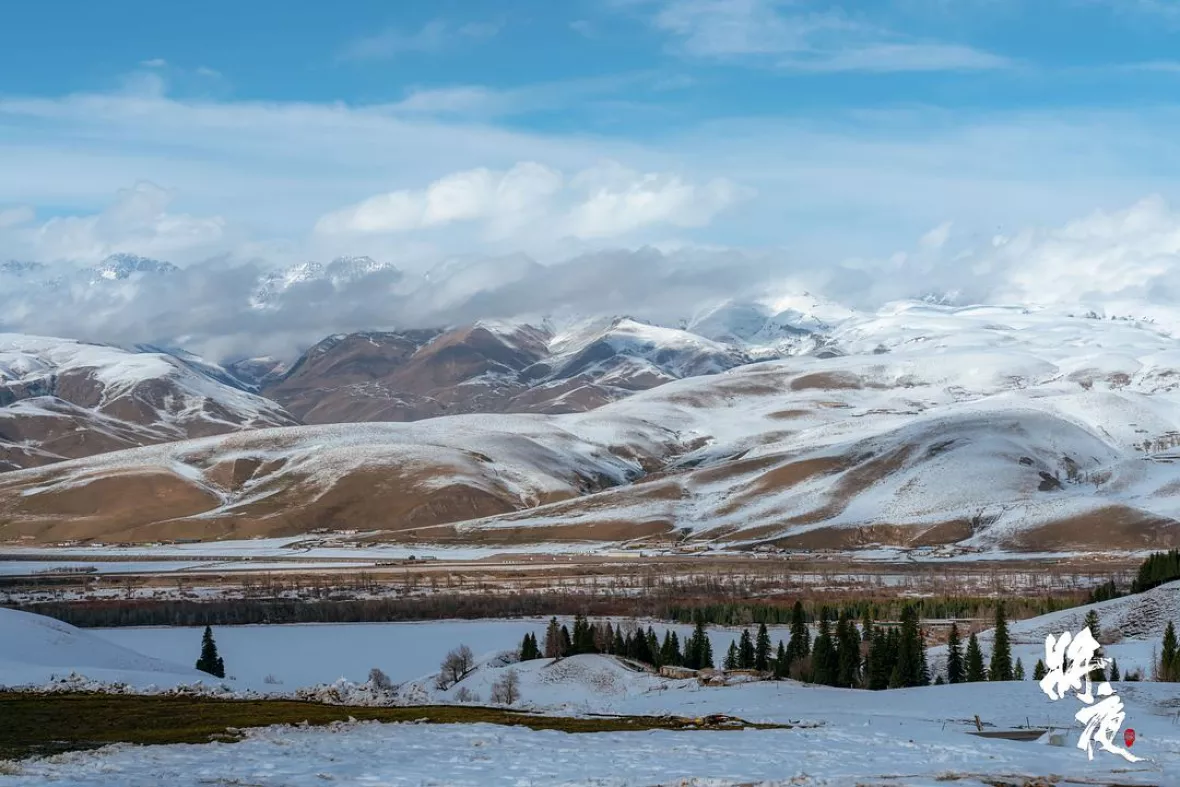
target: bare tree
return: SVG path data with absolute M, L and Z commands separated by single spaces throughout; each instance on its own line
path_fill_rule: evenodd
M 383 691 L 390 691 L 393 687 L 392 682 L 386 674 L 378 668 L 373 667 L 369 674 L 369 682 L 377 689 Z
M 479 694 L 472 692 L 465 686 L 459 688 L 455 695 L 455 700 L 459 702 L 468 703 L 479 703 Z
M 439 688 L 445 690 L 462 680 L 474 667 L 474 658 L 471 649 L 465 645 L 460 645 L 459 647 L 449 652 L 442 662 L 437 682 Z
M 519 677 L 515 669 L 510 669 L 493 684 L 491 690 L 491 702 L 499 704 L 511 705 L 520 700 Z

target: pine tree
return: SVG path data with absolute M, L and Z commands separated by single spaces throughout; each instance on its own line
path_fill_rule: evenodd
M 962 645 L 959 632 L 956 624 L 952 623 L 948 638 L 948 653 L 946 670 L 948 683 L 955 684 L 963 682 L 965 676 L 963 660 Z
M 870 643 L 873 635 L 873 619 L 871 613 L 871 609 L 870 605 L 866 604 L 862 614 L 861 627 L 861 637 L 864 642 Z
M 732 640 L 723 662 L 723 669 L 727 670 L 734 670 L 739 668 L 740 658 L 736 641 Z
M 1033 679 L 1039 682 L 1047 675 L 1047 669 L 1043 661 L 1039 657 L 1034 667 L 1033 675 Z
M 619 627 L 615 629 L 613 646 L 611 650 L 615 655 L 622 656 L 626 655 L 627 651 L 626 639 L 624 637 L 621 624 Z
M 658 670 L 663 664 L 661 656 L 659 640 L 655 633 L 653 628 L 649 626 L 647 632 L 647 649 L 649 657 L 649 663 L 653 665 Z
M 547 626 L 544 641 L 544 652 L 543 654 L 545 658 L 559 658 L 562 654 L 561 650 L 562 644 L 559 624 L 556 617 L 552 617 Z
M 752 669 L 754 665 L 755 655 L 755 650 L 751 636 L 748 629 L 743 629 L 739 642 L 738 648 L 739 660 L 739 669 Z
M 1164 633 L 1158 673 L 1159 680 L 1173 682 L 1180 680 L 1180 646 L 1178 646 L 1177 637 L 1173 622 L 1169 621 Z
M 1022 681 L 1025 679 L 1025 671 L 1021 659 L 1017 658 L 1013 673 L 1013 680 Z
M 992 656 L 987 678 L 992 681 L 1008 681 L 1013 680 L 1013 671 L 1010 640 L 1007 625 L 1004 605 L 1001 601 L 996 607 L 995 616 L 995 625 Z
M 924 646 L 918 622 L 918 614 L 914 605 L 908 605 L 902 610 L 898 652 L 889 683 L 890 688 L 924 685 L 930 681 L 926 672 Z
M 934 685 L 944 685 L 945 682 L 941 673 L 936 676 L 934 681 Z
M 528 661 L 536 659 L 540 657 L 535 636 L 531 633 L 526 633 L 522 642 L 519 655 L 520 661 Z
M 765 623 L 761 623 L 758 630 L 755 643 L 753 668 L 761 672 L 765 672 L 769 670 L 771 666 L 772 643 Z
M 660 659 L 662 664 L 671 665 L 679 665 L 681 662 L 681 655 L 679 652 L 679 646 L 677 641 L 673 639 L 676 633 L 670 630 L 666 630 L 664 639 L 660 649 Z
M 693 633 L 685 645 L 684 666 L 693 669 L 706 669 L 714 667 L 711 645 L 705 629 L 703 616 L 697 615 L 697 621 Z
M 559 655 L 563 658 L 573 654 L 573 645 L 569 629 L 563 624 L 560 629 L 559 644 Z
M 796 601 L 793 607 L 790 628 L 790 637 L 787 645 L 788 669 L 791 664 L 806 659 L 811 653 L 810 633 L 801 601 Z
M 201 652 L 196 664 L 196 669 L 220 678 L 225 678 L 224 663 L 218 652 L 210 626 L 206 626 L 202 639 Z
M 867 668 L 866 666 L 868 688 L 874 690 L 882 690 L 888 688 L 889 682 L 893 667 L 889 652 L 889 639 L 885 631 L 880 627 L 876 627 L 870 645 Z
M 789 663 L 784 642 L 780 640 L 774 662 L 774 679 L 779 680 L 788 677 Z
M 682 665 L 684 661 L 677 632 L 673 630 L 671 633 L 671 655 L 674 657 L 672 663 L 676 665 Z
M 1110 681 L 1115 682 L 1121 681 L 1121 674 L 1117 664 L 1116 660 L 1112 659 L 1111 664 Z
M 837 654 L 832 639 L 828 617 L 828 611 L 826 607 L 821 610 L 821 615 L 816 638 L 812 650 L 812 682 L 823 685 L 835 685 L 838 671 Z
M 858 685 L 860 680 L 861 656 L 860 652 L 861 640 L 850 615 L 845 611 L 841 616 L 836 629 L 837 668 L 836 683 L 842 687 L 852 688 Z
M 976 636 L 973 632 L 969 639 L 965 657 L 966 679 L 967 682 L 979 682 L 988 680 L 982 652 Z

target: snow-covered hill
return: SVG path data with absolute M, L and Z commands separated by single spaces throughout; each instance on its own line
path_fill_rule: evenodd
M 234 386 L 231 374 L 200 359 L 153 352 L 138 352 L 62 339 L 0 333 L 0 470 L 32 466 L 135 446 L 244 429 L 297 423 L 279 405 Z
M 5 536 L 155 539 L 165 532 L 207 537 L 296 533 L 314 526 L 383 531 L 391 538 L 496 544 L 575 540 L 668 544 L 684 536 L 718 545 L 858 549 L 881 544 L 1041 550 L 1146 549 L 1180 544 L 1180 355 L 1174 338 L 1150 325 L 1021 308 L 953 307 L 911 301 L 831 324 L 815 351 L 723 370 L 735 351 L 694 334 L 626 320 L 541 325 L 495 320 L 440 334 L 359 334 L 326 341 L 268 391 L 318 420 L 345 420 L 367 401 L 375 409 L 365 417 L 388 418 L 398 403 L 430 402 L 435 413 L 522 408 L 528 403 L 567 404 L 566 415 L 509 417 L 483 413 L 395 424 L 269 430 L 117 454 L 0 479 L 0 514 Z M 151 477 L 159 509 L 126 512 L 114 491 Z M 577 395 L 607 388 L 631 395 L 593 408 Z M 335 397 L 332 382 L 355 390 Z M 75 515 L 83 499 L 88 517 Z
M 0 607 L 0 687 L 37 686 L 78 673 L 92 680 L 108 683 L 126 683 L 134 686 L 169 685 L 211 680 L 209 675 L 183 666 L 147 656 L 109 642 L 98 636 L 51 618 Z
M 308 350 L 282 377 L 272 377 L 262 391 L 307 422 L 406 421 L 442 415 L 477 412 L 515 412 L 558 413 L 581 412 L 676 379 L 722 372 L 754 360 L 748 353 L 688 332 L 643 323 L 627 318 L 598 318 L 557 325 L 551 321 L 487 320 L 439 331 L 370 332 L 329 337 Z

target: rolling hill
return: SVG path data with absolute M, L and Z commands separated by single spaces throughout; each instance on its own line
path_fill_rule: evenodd
M 0 476 L 0 538 L 138 540 L 288 535 L 322 527 L 366 531 L 369 539 L 424 543 L 454 542 L 508 545 L 576 540 L 646 544 L 691 540 L 738 547 L 767 543 L 799 548 L 855 548 L 952 544 L 1025 550 L 1149 548 L 1180 544 L 1180 475 L 1171 450 L 1180 442 L 1179 359 L 1170 336 L 1142 323 L 1093 319 L 1019 308 L 957 308 L 909 302 L 841 323 L 826 337 L 823 352 L 738 367 L 722 373 L 676 380 L 585 412 L 550 415 L 470 414 L 402 424 L 347 424 L 266 429 L 131 450 Z

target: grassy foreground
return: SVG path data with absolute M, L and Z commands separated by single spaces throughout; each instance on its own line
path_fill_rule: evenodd
M 147 696 L 88 693 L 42 694 L 0 691 L 0 760 L 93 748 L 117 742 L 144 744 L 203 743 L 213 740 L 237 741 L 240 729 L 278 724 L 302 724 L 321 725 L 351 719 L 389 722 L 458 723 L 488 723 L 528 727 L 535 730 L 556 730 L 572 733 L 584 733 L 699 728 L 692 720 L 667 717 L 607 717 L 575 718 L 544 716 L 495 708 L 460 706 L 362 707 L 279 700 L 232 700 L 184 696 Z

